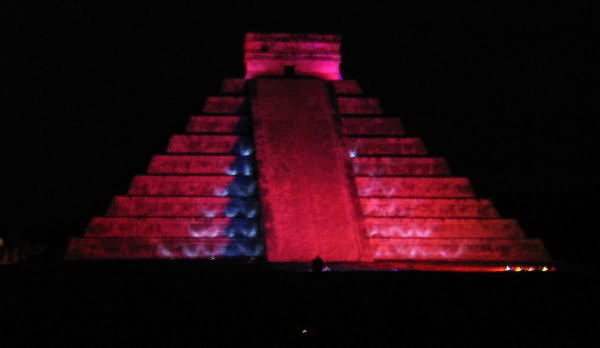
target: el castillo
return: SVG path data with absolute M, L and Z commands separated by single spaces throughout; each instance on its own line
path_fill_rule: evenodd
M 286 345 L 300 341 L 314 346 L 332 341 L 343 346 L 596 346 L 598 299 L 597 273 L 595 147 L 598 125 L 589 91 L 592 11 L 584 4 L 533 6 L 447 4 L 440 7 L 376 2 L 358 5 L 343 2 L 276 4 L 232 3 L 130 4 L 65 4 L 21 7 L 15 15 L 18 60 L 13 70 L 16 107 L 7 112 L 5 224 L 0 232 L 1 346 L 69 343 L 79 345 Z

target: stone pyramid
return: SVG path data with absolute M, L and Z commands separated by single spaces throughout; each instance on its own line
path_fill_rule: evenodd
M 135 176 L 126 195 L 115 196 L 106 214 L 92 219 L 83 237 L 71 239 L 67 254 L 70 259 L 186 259 L 264 258 L 273 263 L 306 263 L 318 257 L 340 269 L 490 270 L 549 270 L 550 259 L 541 240 L 527 238 L 516 220 L 502 217 L 490 199 L 477 197 L 468 178 L 453 176 L 447 161 L 442 157 L 430 155 L 421 139 L 405 130 L 399 117 L 384 112 L 377 98 L 366 96 L 357 81 L 342 79 L 340 72 L 340 37 L 336 35 L 248 33 L 245 42 L 246 77 L 223 80 L 221 95 L 207 97 L 202 114 L 191 117 L 184 133 L 171 136 L 165 153 L 153 156 L 146 174 Z

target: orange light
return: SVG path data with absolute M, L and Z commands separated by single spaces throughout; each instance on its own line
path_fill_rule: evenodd
M 521 267 L 517 267 L 516 266 L 515 271 L 518 272 L 522 271 L 522 268 Z

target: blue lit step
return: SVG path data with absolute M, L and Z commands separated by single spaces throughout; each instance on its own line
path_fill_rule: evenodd
M 168 197 L 146 196 L 115 196 L 107 212 L 107 216 L 137 217 L 192 217 L 217 218 L 221 217 L 236 218 L 253 218 L 257 216 L 259 212 L 259 205 L 257 201 L 253 199 L 246 199 L 223 197 Z
M 133 179 L 128 192 L 129 195 L 168 196 L 209 196 L 226 197 L 249 197 L 255 195 L 257 191 L 257 183 L 253 178 L 241 176 L 231 176 L 221 175 L 217 176 L 209 175 L 137 175 Z
M 148 169 L 148 173 L 153 174 L 216 174 L 250 176 L 254 174 L 253 161 L 252 157 L 245 157 L 229 155 L 183 155 L 168 154 L 164 155 L 155 155 L 152 159 Z
M 130 238 L 91 238 L 75 238 L 70 241 L 67 253 L 69 259 L 183 259 L 213 259 L 246 257 L 253 258 L 262 256 L 264 252 L 263 242 L 253 239 L 214 238 L 210 239 L 188 238 L 142 238 L 138 237 Z
M 258 230 L 257 222 L 253 219 L 233 218 L 163 218 L 147 217 L 143 218 L 121 217 L 94 217 L 88 226 L 86 232 L 86 237 L 176 237 L 199 238 L 252 238 L 257 236 Z

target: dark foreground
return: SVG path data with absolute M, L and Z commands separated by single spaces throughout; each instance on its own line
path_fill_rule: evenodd
M 598 346 L 598 286 L 593 272 L 521 273 L 496 273 L 492 274 L 460 273 L 378 272 L 374 273 L 346 272 L 311 273 L 282 271 L 264 264 L 175 263 L 131 262 L 87 263 L 71 262 L 49 266 L 22 265 L 0 268 L 2 289 L 0 346 L 69 344 L 78 346 L 151 344 L 204 346 L 208 344 L 262 343 L 296 341 L 318 342 L 333 338 L 338 345 L 366 345 L 371 342 L 387 346 L 502 346 L 506 347 L 535 346 Z

